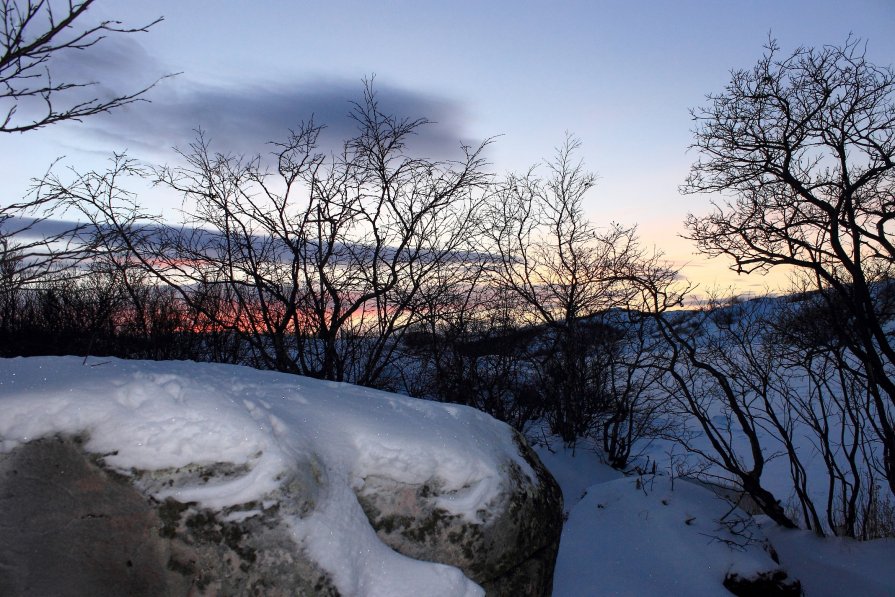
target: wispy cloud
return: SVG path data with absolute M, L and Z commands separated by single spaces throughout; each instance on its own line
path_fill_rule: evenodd
M 218 151 L 242 154 L 265 153 L 265 143 L 286 140 L 289 130 L 310 119 L 327 127 L 320 140 L 332 147 L 357 132 L 357 124 L 349 117 L 353 104 L 363 98 L 363 81 L 320 77 L 269 82 L 254 80 L 248 76 L 238 81 L 224 80 L 216 84 L 200 83 L 191 79 L 189 73 L 182 73 L 162 81 L 146 95 L 148 102 L 139 102 L 83 123 L 78 130 L 87 132 L 120 149 L 125 148 L 158 155 L 167 154 L 174 148 L 185 149 L 195 138 L 197 129 L 202 129 Z M 64 59 L 57 66 L 57 71 L 74 80 L 98 82 L 78 92 L 93 97 L 132 92 L 171 72 L 156 61 L 132 37 L 103 40 L 102 50 Z M 435 94 L 391 85 L 378 78 L 374 85 L 381 108 L 387 113 L 410 118 L 426 118 L 434 123 L 420 129 L 414 140 L 415 147 L 433 157 L 453 155 L 462 143 L 474 142 L 465 133 L 467 117 L 461 104 L 455 100 Z

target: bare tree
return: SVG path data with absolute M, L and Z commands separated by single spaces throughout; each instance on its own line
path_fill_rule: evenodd
M 605 399 L 610 381 L 606 376 L 607 365 L 594 358 L 597 349 L 613 346 L 609 339 L 616 331 L 594 318 L 612 309 L 636 309 L 645 306 L 640 284 L 648 280 L 662 288 L 675 277 L 656 254 L 650 255 L 639 245 L 634 228 L 627 228 L 614 223 L 600 230 L 586 218 L 583 209 L 583 197 L 595 184 L 595 175 L 587 171 L 575 155 L 580 146 L 578 140 L 568 136 L 552 161 L 546 165 L 549 175 L 545 181 L 534 168 L 522 176 L 510 175 L 494 203 L 483 234 L 490 241 L 489 252 L 495 256 L 493 270 L 498 282 L 516 294 L 524 305 L 518 316 L 527 324 L 544 326 L 542 352 L 535 369 L 540 378 L 537 384 L 545 393 L 548 417 L 554 431 L 571 443 L 592 429 L 598 415 L 608 404 Z
M 870 394 L 866 370 L 835 331 L 834 320 L 844 315 L 835 307 L 836 299 L 815 291 L 795 294 L 784 303 L 777 320 L 768 322 L 765 343 L 772 345 L 775 353 L 774 368 L 780 378 L 775 386 L 787 388 L 778 407 L 788 409 L 800 425 L 799 432 L 808 437 L 822 459 L 827 478 L 808 479 L 803 468 L 793 479 L 805 522 L 810 529 L 866 539 L 876 538 L 872 513 L 892 500 L 879 492 L 879 484 L 885 477 L 878 437 L 873 431 L 868 402 Z
M 311 121 L 300 126 L 275 152 L 275 170 L 271 172 L 259 156 L 249 159 L 212 152 L 202 135 L 184 155 L 186 166 L 158 169 L 152 174 L 158 184 L 181 193 L 192 208 L 183 228 L 160 226 L 115 185 L 118 177 L 138 172 L 130 161 L 119 159 L 109 173 L 90 173 L 70 183 L 52 180 L 53 194 L 82 209 L 95 224 L 98 234 L 114 236 L 114 243 L 162 282 L 176 289 L 186 303 L 222 328 L 237 334 L 251 347 L 252 363 L 260 367 L 369 385 L 386 385 L 399 337 L 416 321 L 425 279 L 458 256 L 474 220 L 474 211 L 489 178 L 483 171 L 482 147 L 466 149 L 458 162 L 439 162 L 407 154 L 407 138 L 428 121 L 394 117 L 382 111 L 370 82 L 352 114 L 358 125 L 358 134 L 346 142 L 338 155 L 327 156 L 316 149 L 320 127 Z M 218 301 L 206 304 L 207 288 L 217 288 Z
M 657 313 L 645 312 L 643 303 L 634 308 L 618 308 L 602 312 L 593 318 L 604 331 L 596 335 L 597 343 L 593 352 L 593 368 L 602 373 L 598 406 L 593 432 L 602 447 L 607 463 L 618 469 L 624 469 L 639 456 L 637 449 L 643 449 L 649 440 L 669 434 L 676 422 L 667 416 L 667 399 L 661 383 L 665 373 L 662 364 L 663 343 L 660 336 L 655 333 L 654 317 Z M 661 280 L 661 285 L 670 286 L 671 279 Z
M 155 83 L 135 91 L 109 97 L 88 97 L 84 93 L 97 82 L 71 80 L 57 69 L 59 59 L 69 54 L 93 50 L 108 34 L 128 34 L 146 31 L 162 19 L 137 27 L 126 27 L 120 21 L 106 20 L 85 24 L 87 12 L 94 0 L 56 2 L 52 0 L 1 0 L 0 9 L 0 133 L 22 133 L 65 121 L 76 121 L 138 101 Z M 0 207 L 0 293 L 2 297 L 4 322 L 9 319 L 9 306 L 15 304 L 18 293 L 51 275 L 56 276 L 85 257 L 90 248 L 81 244 L 83 226 L 50 221 L 57 206 L 51 193 L 40 183 L 21 200 Z
M 544 406 L 530 378 L 530 363 L 538 341 L 539 329 L 523 326 L 519 320 L 519 297 L 503 285 L 495 284 L 489 272 L 489 256 L 480 253 L 465 256 L 461 272 L 454 270 L 439 278 L 440 288 L 435 293 L 427 293 L 426 315 L 405 339 L 404 344 L 410 360 L 417 363 L 414 375 L 406 375 L 409 382 L 404 389 L 411 395 L 472 406 L 508 423 L 523 433 L 532 422 L 544 416 Z
M 869 395 L 866 372 L 836 334 L 830 320 L 840 316 L 817 291 L 780 298 L 762 298 L 745 301 L 711 299 L 701 310 L 670 313 L 658 319 L 659 329 L 668 344 L 664 354 L 667 375 L 662 380 L 668 394 L 669 414 L 679 413 L 682 425 L 667 437 L 683 445 L 696 462 L 697 478 L 709 483 L 735 488 L 780 524 L 793 527 L 798 523 L 820 535 L 831 534 L 862 538 L 874 538 L 876 520 L 872 513 L 888 506 L 889 500 L 879 496 L 878 481 L 885 475 L 880 459 L 881 452 L 866 407 Z M 767 468 L 776 460 L 776 466 L 788 469 L 791 490 L 775 496 L 765 485 Z M 791 510 L 777 498 L 792 496 Z
M 796 528 L 796 524 L 786 512 L 783 503 L 765 486 L 763 477 L 767 464 L 777 453 L 778 444 L 769 447 L 762 437 L 769 424 L 778 433 L 787 421 L 772 420 L 777 411 L 768 409 L 771 367 L 766 358 L 768 353 L 761 351 L 757 336 L 761 326 L 743 312 L 728 321 L 718 321 L 714 303 L 697 311 L 660 314 L 656 317 L 659 332 L 665 341 L 663 382 L 671 407 L 668 412 L 678 411 L 691 429 L 676 430 L 670 437 L 710 467 L 700 475 L 703 480 L 731 483 L 752 499 L 758 507 L 774 521 L 787 528 Z M 779 441 L 792 440 L 792 433 L 783 433 Z
M 57 68 L 59 58 L 66 54 L 94 49 L 107 35 L 145 32 L 162 20 L 162 17 L 142 26 L 130 27 L 117 20 L 88 21 L 86 14 L 95 0 L 70 0 L 59 2 L 52 0 L 1 0 L 2 28 L 0 32 L 0 132 L 26 132 L 64 121 L 75 121 L 112 110 L 139 100 L 157 81 L 137 90 L 109 97 L 91 97 L 83 91 L 98 84 L 94 81 L 72 80 Z
M 865 46 L 852 37 L 842 45 L 799 49 L 785 57 L 773 40 L 754 69 L 736 71 L 723 93 L 708 96 L 709 106 L 692 112 L 697 124 L 694 146 L 701 154 L 683 188 L 684 192 L 729 192 L 733 196 L 707 217 L 688 217 L 689 235 L 706 254 L 732 256 L 735 270 L 742 272 L 764 271 L 782 264 L 803 271 L 843 315 L 831 322 L 835 332 L 866 371 L 869 384 L 868 416 L 883 446 L 886 475 L 891 491 L 895 491 L 895 346 L 884 324 L 886 317 L 877 299 L 891 283 L 895 261 L 895 247 L 891 238 L 895 216 L 895 71 L 875 65 L 867 60 Z
M 85 229 L 84 225 L 51 220 L 57 203 L 38 189 L 22 201 L 0 207 L 0 333 L 13 335 L 21 320 L 21 308 L 23 301 L 28 302 L 28 293 L 44 282 L 61 283 L 61 278 L 77 277 L 76 265 L 84 260 L 90 248 L 82 244 L 78 234 Z
M 83 247 L 79 244 L 78 233 L 84 227 L 76 224 L 49 221 L 56 204 L 37 190 L 33 195 L 20 202 L 13 203 L 0 208 L 0 292 L 15 292 L 83 257 Z

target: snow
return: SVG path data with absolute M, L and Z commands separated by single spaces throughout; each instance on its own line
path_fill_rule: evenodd
M 781 529 L 765 517 L 756 517 L 779 554 L 782 564 L 796 577 L 801 579 L 806 596 L 815 597 L 838 597 L 844 595 L 860 595 L 864 597 L 890 597 L 895 594 L 895 539 L 882 539 L 860 542 L 852 539 L 832 537 L 820 538 L 808 531 Z
M 837 538 L 819 538 L 807 531 L 783 529 L 762 515 L 754 518 L 755 526 L 747 527 L 753 541 L 744 543 L 742 535 L 732 534 L 718 522 L 732 507 L 705 488 L 682 479 L 660 475 L 626 476 L 602 463 L 595 448 L 584 443 L 575 450 L 564 448 L 558 438 L 549 438 L 535 449 L 543 463 L 553 472 L 564 493 L 568 519 L 564 526 L 554 578 L 554 597 L 585 597 L 601 595 L 730 595 L 721 584 L 728 570 L 746 576 L 752 571 L 778 568 L 760 545 L 765 538 L 770 541 L 789 576 L 801 581 L 806 597 L 853 595 L 882 596 L 895 595 L 895 539 L 860 542 Z M 749 521 L 740 510 L 736 516 Z M 727 516 L 730 523 L 738 518 Z
M 227 365 L 49 357 L 0 360 L 0 451 L 9 451 L 24 442 L 50 434 L 76 434 L 85 438 L 87 447 L 120 473 L 222 463 L 232 464 L 236 473 L 216 482 L 189 482 L 155 493 L 221 510 L 265 498 L 285 481 L 312 469 L 321 471 L 315 511 L 289 522 L 295 541 L 329 570 L 339 590 L 345 595 L 482 595 L 482 590 L 454 567 L 415 560 L 399 554 L 378 541 L 353 493 L 368 477 L 385 476 L 409 483 L 438 483 L 444 508 L 475 521 L 482 507 L 497 495 L 501 471 L 512 462 L 533 479 L 535 475 L 517 451 L 510 428 L 468 407 L 437 404 L 364 388 Z M 802 582 L 806 595 L 895 595 L 895 539 L 864 542 L 818 538 L 808 532 L 783 530 L 762 516 L 754 524 L 704 487 L 662 475 L 673 468 L 652 450 L 660 475 L 625 476 L 602 463 L 596 451 L 584 443 L 572 452 L 550 437 L 534 449 L 562 486 L 567 514 L 553 583 L 555 596 L 624 595 L 725 595 L 721 581 L 730 570 L 743 575 L 776 567 L 761 543 L 766 536 L 775 547 L 785 571 Z M 745 520 L 749 542 L 720 522 L 726 516 L 728 521 Z M 236 509 L 223 514 L 231 520 L 246 519 L 260 510 Z
M 554 588 L 554 596 L 685 594 L 695 596 L 723 594 L 723 580 L 730 571 L 747 577 L 759 571 L 773 569 L 777 567 L 758 541 L 749 543 L 746 537 L 733 534 L 719 522 L 731 506 L 705 489 L 681 480 L 673 484 L 668 477 L 651 475 L 647 477 L 630 477 L 591 486 L 586 495 L 572 510 L 563 532 Z M 737 542 L 735 548 L 724 541 Z M 581 564 L 584 557 L 588 566 Z
M 296 520 L 294 530 L 303 540 L 314 560 L 329 563 L 327 569 L 339 581 L 338 588 L 342 594 L 375 597 L 388 597 L 396 595 L 455 595 L 459 597 L 480 595 L 484 592 L 454 567 L 415 560 L 397 553 L 382 544 L 369 524 L 357 524 L 359 520 L 366 521 L 366 517 L 350 489 L 344 484 L 332 484 L 319 509 L 307 518 Z
M 601 461 L 597 453 L 591 446 L 583 445 L 577 449 L 565 448 L 559 440 L 540 444 L 534 447 L 535 451 L 544 465 L 552 474 L 561 488 L 564 498 L 564 507 L 567 513 L 584 497 L 585 493 L 591 485 L 615 480 L 624 477 L 623 473 L 608 466 Z
M 731 506 L 708 490 L 687 481 L 656 474 L 626 476 L 601 462 L 595 449 L 585 443 L 573 451 L 555 440 L 534 448 L 542 461 L 553 472 L 564 493 L 568 519 L 564 526 L 554 580 L 554 597 L 578 597 L 596 595 L 722 595 L 727 593 L 722 584 L 727 572 L 748 573 L 777 567 L 761 544 L 763 537 L 756 524 L 744 530 L 752 537 L 751 541 L 733 533 L 719 522 L 724 516 L 731 524 L 749 517 L 740 511 L 731 512 Z
M 0 450 L 9 451 L 24 442 L 51 434 L 84 435 L 88 451 L 102 455 L 106 465 L 126 475 L 134 469 L 157 470 L 193 465 L 232 464 L 239 473 L 218 482 L 186 484 L 156 492 L 155 497 L 197 502 L 215 510 L 262 499 L 313 461 L 325 472 L 318 508 L 305 518 L 292 520 L 294 536 L 332 575 L 339 591 L 354 595 L 478 595 L 482 590 L 455 568 L 405 558 L 378 541 L 353 492 L 368 476 L 384 476 L 406 483 L 434 483 L 443 491 L 440 507 L 473 521 L 498 494 L 502 472 L 513 462 L 534 481 L 536 476 L 515 446 L 511 428 L 469 407 L 442 405 L 365 388 L 228 365 L 184 362 L 145 362 L 67 357 L 0 360 Z

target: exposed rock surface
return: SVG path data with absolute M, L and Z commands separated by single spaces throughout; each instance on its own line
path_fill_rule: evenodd
M 213 482 L 242 473 L 231 465 L 195 466 L 163 471 L 134 471 L 132 477 L 114 473 L 102 467 L 102 455 L 87 454 L 78 438 L 49 437 L 24 444 L 0 458 L 0 595 L 338 595 L 329 575 L 297 545 L 283 517 L 304 515 L 315 508 L 321 480 L 313 464 L 301 468 L 269 498 L 214 511 L 170 498 L 161 501 L 151 498 L 163 487 L 201 480 Z M 408 486 L 383 477 L 368 478 L 357 495 L 381 540 L 406 556 L 454 565 L 493 595 L 549 595 L 561 528 L 562 499 L 558 486 L 521 438 L 518 446 L 540 478 L 537 487 L 511 465 L 500 496 L 474 524 L 437 507 L 436 500 L 451 498 L 440 494 L 437 485 Z
M 470 578 L 484 588 L 489 596 L 551 595 L 554 566 L 562 528 L 562 496 L 558 485 L 518 433 L 517 445 L 538 476 L 539 484 L 535 486 L 516 468 L 511 468 L 506 480 L 506 486 L 498 501 L 479 513 L 479 524 L 471 523 L 438 507 L 438 501 L 451 498 L 432 485 L 409 485 L 385 478 L 368 478 L 358 492 L 358 499 L 381 539 L 398 552 L 413 558 L 440 562 L 458 567 Z
M 240 520 L 238 513 L 215 513 L 169 499 L 160 503 L 136 490 L 131 479 L 103 470 L 94 458 L 84 453 L 77 440 L 54 438 L 33 441 L 0 458 L 0 595 L 108 596 L 211 595 L 336 595 L 325 573 L 299 553 L 286 528 L 277 524 L 279 508 L 291 502 L 280 498 L 271 510 Z
M 781 570 L 759 573 L 749 577 L 745 577 L 735 573 L 728 575 L 724 580 L 724 585 L 730 592 L 739 597 L 797 597 L 803 594 L 801 584 L 798 580 L 790 578 L 786 572 Z

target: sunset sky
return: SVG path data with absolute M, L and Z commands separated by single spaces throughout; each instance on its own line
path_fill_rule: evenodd
M 165 20 L 144 34 L 108 39 L 92 50 L 68 58 L 61 68 L 81 80 L 95 80 L 118 92 L 133 91 L 167 73 L 182 73 L 161 82 L 142 103 L 84 123 L 0 137 L 0 204 L 17 200 L 54 159 L 81 169 L 101 166 L 112 152 L 127 150 L 133 157 L 159 164 L 176 158 L 171 148 L 187 146 L 198 126 L 206 130 L 215 148 L 236 153 L 265 152 L 265 141 L 282 139 L 289 129 L 313 114 L 335 138 L 351 134 L 350 101 L 359 98 L 362 78 L 374 76 L 385 107 L 408 116 L 424 116 L 436 122 L 419 142 L 431 154 L 450 157 L 459 145 L 498 136 L 487 155 L 496 173 L 521 170 L 550 155 L 568 130 L 582 140 L 584 161 L 601 179 L 585 205 L 594 222 L 638 224 L 643 242 L 661 249 L 702 287 L 736 285 L 739 292 L 756 291 L 780 281 L 758 277 L 740 278 L 725 272 L 726 262 L 706 263 L 680 235 L 686 213 L 706 214 L 711 196 L 682 196 L 677 192 L 697 154 L 686 150 L 692 138 L 688 109 L 703 104 L 705 93 L 721 91 L 732 68 L 751 68 L 771 34 L 787 54 L 800 45 L 842 44 L 850 33 L 866 41 L 870 61 L 883 65 L 895 63 L 895 2 L 888 0 L 711 1 L 687 0 L 660 2 L 562 1 L 295 1 L 118 0 L 98 3 L 90 18 L 115 18 L 137 26 L 163 15 Z M 168 214 L 179 204 L 179 198 L 148 192 L 143 202 Z

